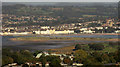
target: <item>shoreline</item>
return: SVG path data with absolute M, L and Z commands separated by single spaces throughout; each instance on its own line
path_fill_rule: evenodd
M 120 34 L 112 33 L 98 33 L 88 34 L 84 34 L 80 33 L 82 34 L 63 34 L 63 36 L 72 35 L 120 35 Z M 59 35 L 59 34 L 58 33 L 58 35 Z
M 54 37 L 50 38 L 52 37 L 19 37 L 17 38 L 11 38 L 8 40 L 15 41 L 30 41 L 34 42 L 41 41 L 41 42 L 48 41 L 70 41 L 79 40 L 83 41 L 81 40 L 92 41 L 119 41 L 120 39 L 116 38 L 83 38 L 79 37 L 81 38 L 75 37 L 56 37 L 58 38 Z
M 81 33 L 77 34 L 34 34 L 22 35 L 0 35 L 1 36 L 30 36 L 30 35 L 32 36 L 37 35 L 46 36 L 50 36 L 59 35 L 57 36 L 61 35 L 66 36 L 70 35 L 68 36 L 73 35 L 120 35 L 120 33 L 96 33 L 88 34 Z

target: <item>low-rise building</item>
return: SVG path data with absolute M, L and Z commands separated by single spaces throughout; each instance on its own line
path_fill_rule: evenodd
M 28 32 L 19 32 L 21 33 L 17 32 L 12 33 L 8 32 L 3 32 L 5 33 L 0 32 L 0 35 L 26 35 L 30 33 Z
M 86 30 L 81 33 L 95 33 L 95 31 L 87 30 Z
M 115 33 L 120 33 L 120 30 L 116 30 L 118 31 L 115 31 Z
M 96 29 L 101 30 L 99 29 L 103 29 L 103 27 L 96 27 Z
M 46 30 L 34 31 L 36 34 L 73 34 L 74 32 L 74 30 L 58 30 L 52 29 L 48 29 Z
M 36 58 L 40 58 L 42 55 L 42 53 L 38 53 L 40 54 L 37 54 Z
M 76 66 L 83 66 L 83 64 L 79 63 L 74 63 L 71 65 Z

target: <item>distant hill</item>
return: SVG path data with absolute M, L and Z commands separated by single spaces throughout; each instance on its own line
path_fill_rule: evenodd
M 102 2 L 4 2 L 2 3 L 3 7 L 5 5 L 10 5 L 21 4 L 35 6 L 115 6 L 115 7 L 119 4 L 116 2 L 104 2 L 106 3 Z
M 91 3 L 85 2 L 87 3 L 83 2 L 85 3 L 79 2 L 80 3 L 73 2 L 75 3 L 65 2 L 61 3 L 55 2 L 56 3 L 49 2 L 51 3 L 46 2 L 42 3 L 38 2 L 40 3 L 28 3 L 30 2 L 25 3 L 21 2 L 22 3 L 16 3 L 14 2 L 10 3 L 6 2 L 8 3 L 3 3 L 2 9 L 2 13 L 5 14 L 15 15 L 19 17 L 24 16 L 31 16 L 29 17 L 35 16 L 34 19 L 28 20 L 26 21 L 29 23 L 21 23 L 20 25 L 18 24 L 14 24 L 10 26 L 14 26 L 18 25 L 16 26 L 31 25 L 37 25 L 48 26 L 46 25 L 54 26 L 59 24 L 57 23 L 61 24 L 78 23 L 82 23 L 90 21 L 103 20 L 105 20 L 109 18 L 116 18 L 118 14 L 117 15 L 118 7 L 117 9 L 118 4 L 117 3 L 109 2 L 105 3 L 101 2 L 102 3 L 95 2 L 97 3 L 93 2 Z M 40 20 L 37 18 L 41 16 L 47 16 L 54 17 L 58 19 L 57 21 L 48 21 L 42 19 Z M 44 24 L 43 22 L 33 23 L 33 20 L 37 20 L 36 19 L 40 21 L 44 21 Z M 12 20 L 12 22 L 16 21 L 18 20 Z M 79 18 L 83 18 L 84 19 L 79 19 Z

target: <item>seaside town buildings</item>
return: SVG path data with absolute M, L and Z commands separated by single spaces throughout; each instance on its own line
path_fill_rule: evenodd
M 37 29 L 33 30 L 29 29 L 30 30 L 26 30 L 22 28 L 23 29 L 13 28 L 6 28 L 1 31 L 3 32 L 0 32 L 0 35 L 22 35 L 35 34 L 46 34 L 44 35 L 50 34 L 48 35 L 55 34 L 72 34 L 79 33 L 77 34 L 82 33 L 87 33 L 92 34 L 93 33 L 97 33 L 97 31 L 100 33 L 110 33 L 108 32 L 112 33 L 120 33 L 120 29 L 119 31 L 120 27 L 115 27 L 111 28 L 107 27 L 94 27 L 86 28 L 88 27 L 84 28 L 76 29 L 74 26 L 73 29 L 58 29 L 52 28 L 48 29 L 50 28 L 46 29 L 41 29 L 35 30 Z M 107 32 L 104 32 L 109 30 L 109 29 L 113 29 L 112 32 L 111 31 Z M 76 32 L 76 30 L 78 31 L 80 32 Z M 100 31 L 102 32 L 99 32 Z
M 47 35 L 56 34 L 73 34 L 86 33 L 90 34 L 97 33 L 120 33 L 120 26 L 119 28 L 120 23 L 119 21 L 115 21 L 115 19 L 106 19 L 105 21 L 101 20 L 95 21 L 91 21 L 82 23 L 78 22 L 80 23 L 74 23 L 62 24 L 55 26 L 39 25 L 40 24 L 36 25 L 32 25 L 18 26 L 10 26 L 8 25 L 15 24 L 21 24 L 26 23 L 26 24 L 30 22 L 31 24 L 30 20 L 34 21 L 31 23 L 45 23 L 45 21 L 54 21 L 58 22 L 56 21 L 60 18 L 59 17 L 43 16 L 38 16 L 36 21 L 35 18 L 37 17 L 33 16 L 17 16 L 13 15 L 3 14 L 2 18 L 5 19 L 1 22 L 5 22 L 2 25 L 2 32 L 1 30 L 0 35 L 21 35 L 36 34 L 43 34 Z M 83 17 L 82 19 L 78 18 L 81 20 L 83 20 Z
M 50 30 L 46 30 L 34 31 L 36 34 L 73 34 L 74 32 L 74 30 L 61 30 L 49 29 Z

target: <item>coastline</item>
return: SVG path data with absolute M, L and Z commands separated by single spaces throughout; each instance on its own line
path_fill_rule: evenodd
M 1 36 L 32 36 L 36 35 L 45 36 L 50 36 L 59 35 L 57 36 L 61 35 L 63 36 L 67 36 L 70 35 L 68 36 L 73 35 L 71 36 L 76 35 L 120 35 L 120 33 L 96 33 L 88 34 L 84 33 L 86 34 L 82 33 L 78 33 L 80 34 L 34 34 L 22 35 L 0 35 Z
M 43 41 L 41 42 L 46 41 L 65 41 L 63 40 L 70 41 L 77 40 L 81 40 L 94 41 L 119 41 L 120 39 L 116 38 L 84 38 L 78 37 L 80 38 L 76 37 L 19 37 L 17 38 L 11 38 L 8 40 L 15 41 L 34 41 L 32 42 L 39 41 Z
M 79 33 L 81 34 L 63 34 L 63 36 L 72 35 L 120 35 L 120 34 L 114 33 L 99 33 L 87 34 Z M 58 35 L 59 35 L 59 34 L 58 33 Z

